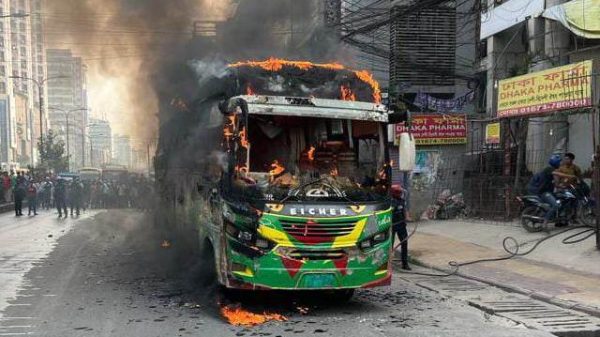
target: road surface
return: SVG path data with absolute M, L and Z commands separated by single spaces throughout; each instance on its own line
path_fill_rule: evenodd
M 546 333 L 527 329 L 512 322 L 486 314 L 461 302 L 449 299 L 396 278 L 392 287 L 359 291 L 351 302 L 344 304 L 331 303 L 323 294 L 302 293 L 298 294 L 262 293 L 255 296 L 224 297 L 215 286 L 205 285 L 202 270 L 192 261 L 185 261 L 177 257 L 175 241 L 170 248 L 160 247 L 164 237 L 152 225 L 149 216 L 133 211 L 111 211 L 92 211 L 77 219 L 58 220 L 55 214 L 45 213 L 38 217 L 17 219 L 9 213 L 0 216 L 0 336 L 160 336 L 362 336 L 499 336 L 552 336 Z M 260 326 L 248 328 L 231 326 L 220 316 L 220 305 L 239 302 L 244 307 L 256 312 L 266 311 L 284 315 L 288 320 L 284 322 L 270 322 Z

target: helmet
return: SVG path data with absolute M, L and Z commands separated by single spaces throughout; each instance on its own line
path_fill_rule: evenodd
M 549 160 L 548 164 L 552 167 L 554 168 L 558 168 L 560 166 L 561 160 L 561 156 L 557 154 L 553 154 Z
M 400 198 L 402 195 L 402 187 L 399 185 L 395 184 L 391 186 L 391 193 L 392 197 L 396 198 Z

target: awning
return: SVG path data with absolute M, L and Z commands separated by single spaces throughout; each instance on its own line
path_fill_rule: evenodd
M 600 0 L 575 0 L 546 9 L 543 14 L 544 17 L 558 21 L 575 34 L 581 37 L 592 39 L 600 39 Z

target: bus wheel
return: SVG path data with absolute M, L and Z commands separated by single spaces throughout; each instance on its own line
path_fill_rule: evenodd
M 202 246 L 199 258 L 200 260 L 200 269 L 202 273 L 202 277 L 201 282 L 203 286 L 211 286 L 216 284 L 217 280 L 216 263 L 215 258 L 214 249 L 212 245 L 208 240 Z

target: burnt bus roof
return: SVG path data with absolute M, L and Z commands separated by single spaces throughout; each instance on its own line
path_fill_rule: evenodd
M 231 98 L 231 100 L 241 99 L 247 102 L 249 114 L 307 117 L 369 121 L 387 123 L 388 121 L 388 110 L 384 105 L 375 103 L 354 101 L 347 101 L 330 99 L 298 97 L 257 95 L 244 95 Z

